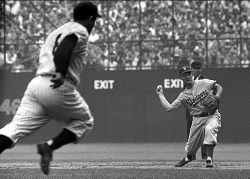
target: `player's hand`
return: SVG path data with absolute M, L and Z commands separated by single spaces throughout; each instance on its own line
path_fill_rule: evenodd
M 156 89 L 156 93 L 159 94 L 163 94 L 163 89 L 162 85 L 158 85 Z
M 56 72 L 56 73 L 52 78 L 50 81 L 54 84 L 50 85 L 50 87 L 52 87 L 54 89 L 60 87 L 64 82 L 64 78 L 62 74 L 58 72 Z

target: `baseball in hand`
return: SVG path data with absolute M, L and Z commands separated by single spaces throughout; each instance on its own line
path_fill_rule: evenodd
M 162 85 L 158 85 L 157 88 L 157 92 L 161 92 L 162 90 Z

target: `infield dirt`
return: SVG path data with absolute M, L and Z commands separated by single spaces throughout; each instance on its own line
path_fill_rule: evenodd
M 151 143 L 147 144 L 129 143 L 113 143 L 111 144 L 104 143 L 100 144 L 85 144 L 69 145 L 62 148 L 55 152 L 53 157 L 54 159 L 51 164 L 51 172 L 49 176 L 42 175 L 39 165 L 39 156 L 36 152 L 36 145 L 25 145 L 17 144 L 15 148 L 5 151 L 0 157 L 0 178 L 26 178 L 67 178 L 73 179 L 80 178 L 137 178 L 189 178 L 228 178 L 233 179 L 250 178 L 250 144 L 221 144 L 216 147 L 214 155 L 214 161 L 215 167 L 211 169 L 205 168 L 205 162 L 200 159 L 200 150 L 197 154 L 197 160 L 192 162 L 181 168 L 173 168 L 174 164 L 185 156 L 184 147 L 185 143 Z

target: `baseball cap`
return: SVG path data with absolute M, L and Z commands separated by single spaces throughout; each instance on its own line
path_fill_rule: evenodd
M 182 66 L 179 70 L 179 76 L 183 75 L 183 74 L 188 72 L 192 72 L 192 69 L 188 66 L 184 66 L 183 68 Z
M 197 62 L 195 61 L 191 63 L 191 68 L 201 68 L 201 66 L 202 66 L 200 62 Z
M 91 2 L 87 1 L 85 2 L 81 2 L 76 5 L 73 10 L 73 16 L 75 20 L 83 20 L 92 16 L 102 18 L 102 16 L 98 13 L 98 9 L 96 5 Z

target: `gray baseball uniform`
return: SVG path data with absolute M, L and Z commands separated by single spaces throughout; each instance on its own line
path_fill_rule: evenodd
M 175 101 L 171 104 L 176 110 L 181 107 L 185 107 L 189 109 L 190 113 L 193 117 L 193 122 L 191 127 L 189 136 L 188 141 L 185 147 L 185 149 L 188 155 L 195 155 L 197 151 L 202 144 L 213 145 L 217 145 L 217 133 L 221 126 L 221 116 L 218 110 L 211 116 L 201 117 L 197 116 L 198 114 L 205 113 L 209 112 L 207 108 L 203 105 L 203 101 L 208 95 L 212 95 L 214 86 L 216 81 L 212 80 L 205 79 L 201 80 L 196 80 L 192 89 L 186 89 L 182 92 L 180 94 Z

